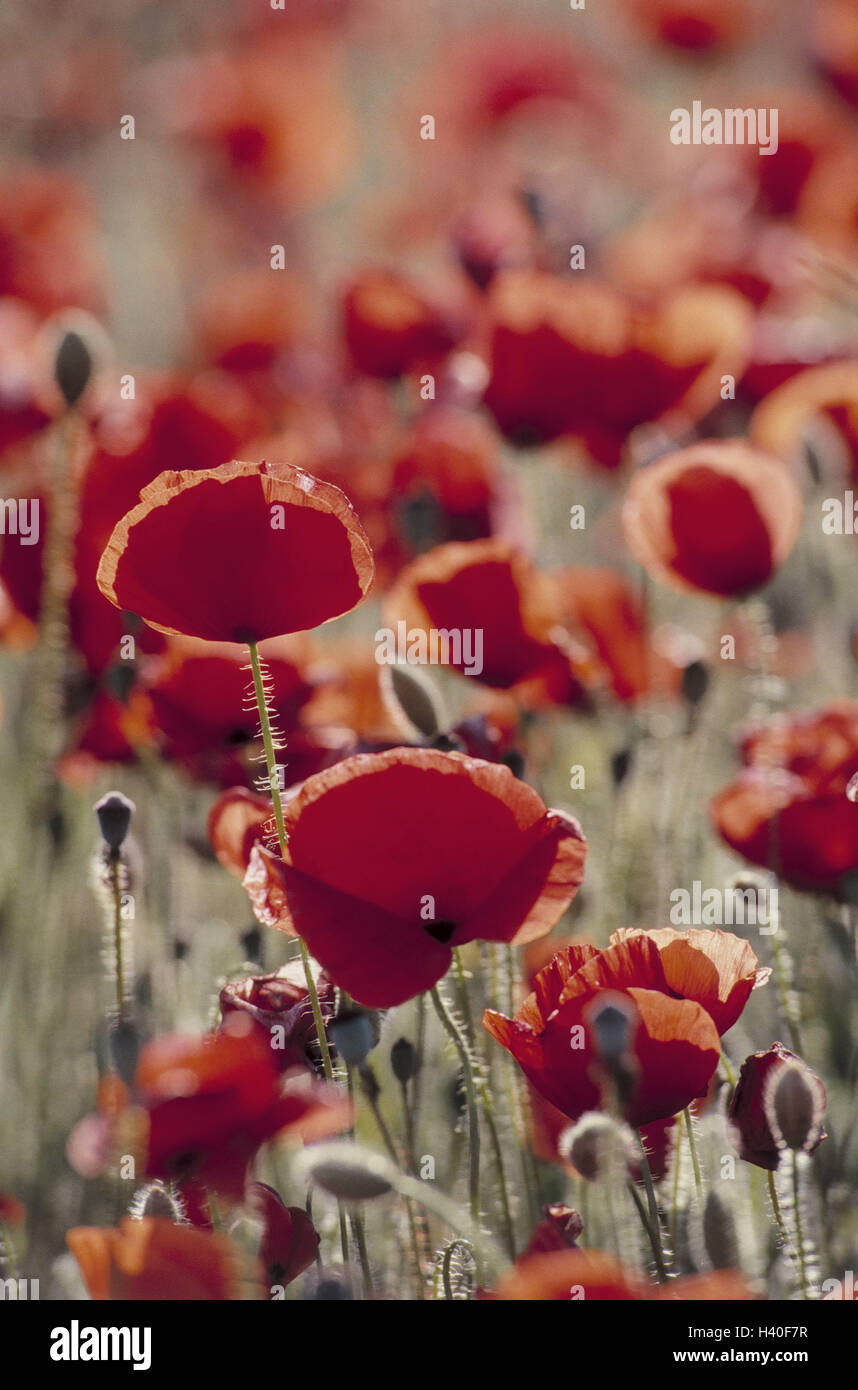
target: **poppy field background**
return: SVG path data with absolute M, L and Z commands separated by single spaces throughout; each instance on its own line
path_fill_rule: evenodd
M 7 5 L 0 20 L 0 772 L 0 1277 L 38 1279 L 41 1299 L 811 1299 L 855 1297 L 858 1256 L 858 614 L 853 496 L 858 470 L 858 20 L 849 0 L 588 0 L 587 6 L 436 0 L 235 0 Z M 693 105 L 778 111 L 777 148 L 671 142 L 671 111 Z M 479 648 L 394 666 L 380 658 L 382 634 L 479 634 Z M 765 906 L 760 921 L 734 921 L 738 894 Z

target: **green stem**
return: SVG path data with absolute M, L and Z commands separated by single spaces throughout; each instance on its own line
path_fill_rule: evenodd
M 651 1171 L 642 1135 L 638 1132 L 638 1139 L 640 1150 L 640 1164 L 646 1192 L 649 1215 L 649 1225 L 651 1233 L 651 1242 L 658 1272 L 659 1282 L 666 1283 L 667 1276 L 661 1240 L 661 1228 L 658 1208 Z
M 629 1181 L 628 1188 L 632 1196 L 642 1224 L 650 1243 L 660 1283 L 667 1283 L 667 1275 L 664 1263 L 664 1257 L 659 1236 L 653 1228 L 652 1224 L 640 1195 L 634 1183 Z
M 269 782 L 281 855 L 285 858 L 287 851 L 287 839 L 277 771 L 276 752 L 265 691 L 257 642 L 248 643 L 254 689 L 259 717 Z M 316 986 L 313 978 L 310 956 L 304 940 L 299 935 L 298 940 L 307 989 L 321 1052 L 325 1076 L 330 1082 L 335 1078 L 327 1036 Z M 341 1218 L 341 1230 L 345 1227 Z
M 437 1015 L 442 1026 L 453 1042 L 462 1067 L 466 1091 L 469 1121 L 469 1191 L 471 1219 L 477 1229 L 480 1224 L 480 1198 L 479 1187 L 480 1165 L 480 1130 L 475 1080 L 471 1057 L 455 1022 L 449 1012 L 437 986 L 431 989 L 431 998 Z
M 686 1127 L 694 1175 L 696 1193 L 699 1201 L 703 1202 L 703 1187 L 701 1171 L 698 1157 L 693 1127 L 693 1121 L 688 1107 L 683 1110 L 683 1115 Z
M 359 1071 L 362 1092 L 371 1110 L 385 1148 L 394 1165 L 402 1172 L 403 1166 L 389 1129 L 381 1112 L 371 1074 L 367 1077 L 361 1067 Z M 408 1221 L 416 1285 L 419 1299 L 424 1299 L 425 1295 L 419 1236 L 413 1202 L 405 1197 L 405 1203 Z
M 123 925 L 121 913 L 121 871 L 120 850 L 115 850 L 110 853 L 110 877 L 113 905 L 113 945 L 115 969 L 117 1012 L 118 1023 L 124 1022 L 126 1001 L 123 950 Z
M 802 1299 L 807 1300 L 809 1296 L 803 1229 L 801 1215 L 801 1200 L 799 1166 L 799 1154 L 797 1150 L 792 1150 L 792 1189 L 796 1238 L 798 1268 Z

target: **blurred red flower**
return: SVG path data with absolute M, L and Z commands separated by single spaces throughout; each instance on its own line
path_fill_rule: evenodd
M 249 1185 L 245 1204 L 250 1214 L 262 1223 L 263 1230 L 259 1250 L 259 1255 L 267 1285 L 287 1286 L 314 1262 L 320 1241 L 311 1219 L 302 1208 L 286 1206 L 274 1189 L 260 1182 L 254 1182 Z
M 601 1107 L 603 1090 L 590 1020 L 594 1002 L 610 1002 L 611 995 L 624 997 L 633 1007 L 633 1061 L 637 1071 L 637 1087 L 623 1106 L 625 1117 L 634 1128 L 672 1116 L 702 1094 L 718 1064 L 720 1049 L 717 1027 L 703 1003 L 679 996 L 667 974 L 658 945 L 645 933 L 634 932 L 601 951 L 586 945 L 568 946 L 534 977 L 534 989 L 512 1020 L 490 1009 L 484 1013 L 484 1027 L 514 1057 L 536 1090 L 571 1119 Z M 711 1003 L 717 996 L 711 979 L 705 992 L 687 971 L 688 986 Z
M 393 271 L 372 270 L 364 272 L 348 286 L 343 296 L 342 309 L 344 339 L 353 363 L 359 371 L 373 377 L 390 378 L 423 368 L 429 371 L 446 355 L 461 337 L 464 330 L 461 307 L 447 305 L 427 294 Z
M 159 631 L 217 641 L 246 643 L 311 628 L 355 607 L 372 583 L 373 565 L 369 545 L 349 501 L 339 489 L 287 464 L 230 463 L 208 470 L 163 473 L 141 493 L 141 503 L 118 523 L 99 564 L 98 585 L 114 606 L 134 612 Z
M 623 527 L 630 550 L 652 578 L 679 590 L 694 589 L 721 596 L 742 595 L 765 584 L 787 557 L 798 535 L 802 514 L 802 498 L 788 468 L 781 460 L 758 451 L 742 440 L 702 442 L 666 456 L 639 470 L 630 479 L 623 511 Z
M 739 747 L 745 767 L 710 803 L 711 820 L 726 843 L 753 863 L 774 870 L 798 888 L 837 890 L 844 876 L 858 869 L 858 805 L 845 794 L 851 779 L 858 771 L 858 703 L 841 699 L 812 711 L 782 712 L 764 726 L 752 725 L 744 734 Z
M 447 544 L 424 554 L 405 568 L 384 600 L 384 620 L 393 631 L 403 621 L 407 631 L 473 630 L 482 632 L 483 668 L 476 677 L 489 686 L 513 690 L 524 704 L 586 703 L 586 688 L 596 676 L 596 662 L 563 628 L 560 595 L 552 577 L 538 572 L 528 559 L 507 541 L 498 539 Z
M 733 1270 L 682 1278 L 657 1287 L 647 1283 L 642 1274 L 622 1263 L 615 1257 L 599 1250 L 577 1249 L 521 1256 L 486 1296 L 490 1299 L 522 1301 L 602 1301 L 681 1300 L 738 1301 L 750 1300 L 757 1297 L 740 1274 Z
M 396 748 L 387 752 L 352 758 L 307 780 L 286 807 L 287 859 L 256 846 L 244 884 L 261 922 L 301 935 L 330 978 L 368 1007 L 390 1008 L 433 986 L 450 966 L 453 947 L 475 939 L 521 943 L 550 931 L 582 882 L 586 846 L 580 827 L 573 819 L 546 809 L 539 796 L 504 767 L 434 750 Z
M 607 284 L 568 282 L 542 272 L 512 271 L 497 276 L 487 297 L 491 319 L 491 374 L 484 398 L 504 433 L 527 440 L 549 440 L 566 433 L 581 437 L 595 459 L 609 468 L 619 465 L 624 439 L 634 427 L 676 412 L 690 421 L 700 417 L 718 402 L 722 372 L 739 376 L 751 347 L 752 313 L 744 298 L 721 286 L 685 286 L 664 299 L 658 308 L 644 312 Z
M 66 1241 L 78 1264 L 91 1298 L 98 1301 L 177 1301 L 232 1300 L 240 1297 L 241 1280 L 261 1273 L 256 1265 L 243 1272 L 239 1251 L 225 1235 L 174 1223 L 162 1217 L 123 1218 L 116 1228 L 77 1227 L 67 1232 Z

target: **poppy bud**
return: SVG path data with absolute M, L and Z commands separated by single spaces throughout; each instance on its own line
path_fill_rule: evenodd
M 685 666 L 682 673 L 681 688 L 683 697 L 690 705 L 696 705 L 705 697 L 709 684 L 709 672 L 705 664 L 699 660 L 694 660 Z
M 93 808 L 98 818 L 100 831 L 105 842 L 111 850 L 118 851 L 126 838 L 130 824 L 131 816 L 136 809 L 135 803 L 119 792 L 110 792 L 100 799 Z
M 406 731 L 416 730 L 417 734 L 432 740 L 443 732 L 447 722 L 440 697 L 432 682 L 423 674 L 408 666 L 392 664 L 383 668 L 381 678 L 381 689 L 383 698 L 391 713 L 400 725 L 405 722 Z
M 714 1270 L 738 1268 L 740 1259 L 735 1222 L 732 1213 L 713 1187 L 707 1195 L 703 1216 L 703 1237 L 705 1249 Z
M 397 1080 L 404 1085 L 416 1075 L 418 1061 L 416 1048 L 408 1039 L 401 1037 L 392 1046 L 390 1056 L 392 1070 Z
M 378 1032 L 377 1021 L 374 1015 L 359 1009 L 346 1009 L 332 1020 L 329 1026 L 329 1035 L 343 1061 L 350 1066 L 360 1066 L 378 1042 Z
M 140 1048 L 140 1038 L 135 1025 L 126 1021 L 117 1020 L 111 1023 L 108 1034 L 108 1053 L 111 1066 L 128 1086 L 132 1085 Z
M 786 1147 L 795 1151 L 804 1149 L 817 1129 L 821 1112 L 818 1095 L 811 1083 L 812 1074 L 800 1063 L 790 1063 L 778 1072 L 772 1072 L 767 1083 L 764 1100 L 766 1112 L 775 1134 Z
M 789 1145 L 788 1139 L 799 1140 L 798 1146 L 810 1154 L 826 1136 L 821 1122 L 826 1102 L 825 1087 L 820 1078 L 779 1042 L 775 1042 L 767 1051 L 753 1054 L 745 1060 L 728 1110 L 731 1138 L 742 1158 L 770 1171 L 778 1169 L 783 1147 Z M 791 1080 L 775 1106 L 775 1097 L 778 1085 L 786 1070 L 794 1066 L 802 1070 L 803 1087 Z M 814 1098 L 810 1129 L 807 1128 L 808 1111 L 806 1089 Z
M 350 1283 L 346 1274 L 340 1271 L 326 1270 L 323 1276 L 313 1283 L 307 1297 L 310 1301 L 350 1301 L 353 1297 Z
M 320 1187 L 339 1200 L 351 1203 L 370 1201 L 386 1195 L 394 1189 L 397 1175 L 387 1160 L 372 1150 L 360 1145 L 349 1143 L 329 1143 L 316 1145 L 304 1152 L 299 1163 L 307 1182 Z
M 631 769 L 633 761 L 633 752 L 631 748 L 623 748 L 616 751 L 611 758 L 611 775 L 615 788 L 621 786 Z
M 160 1181 L 154 1181 L 136 1192 L 129 1207 L 129 1213 L 135 1221 L 153 1217 L 165 1218 L 177 1224 L 184 1224 L 186 1220 L 183 1204 L 173 1191 L 170 1186 Z
M 607 1115 L 596 1112 L 588 1112 L 574 1125 L 562 1133 L 558 1142 L 558 1150 L 565 1161 L 569 1162 L 586 1181 L 597 1182 L 601 1180 L 616 1181 L 618 1173 L 623 1174 L 635 1157 L 634 1146 L 629 1129 Z
M 89 382 L 92 371 L 93 361 L 88 344 L 78 331 L 70 330 L 64 333 L 57 349 L 54 366 L 54 373 L 57 384 L 68 407 L 74 406 L 83 394 Z

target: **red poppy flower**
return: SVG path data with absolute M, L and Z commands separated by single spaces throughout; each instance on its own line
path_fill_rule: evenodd
M 844 876 L 858 869 L 858 805 L 846 796 L 846 788 L 858 769 L 858 705 L 850 701 L 836 701 L 809 712 L 782 712 L 764 728 L 752 727 L 742 738 L 741 751 L 746 767 L 710 802 L 710 816 L 722 839 L 750 862 L 774 870 L 797 888 L 837 890 Z
M 623 527 L 630 551 L 653 579 L 680 590 L 694 589 L 721 596 L 741 595 L 766 583 L 788 555 L 798 535 L 802 514 L 801 494 L 784 462 L 754 449 L 743 441 L 705 441 L 665 456 L 636 472 L 630 482 L 623 511 Z
M 428 367 L 448 353 L 462 335 L 463 326 L 451 310 L 434 301 L 395 272 L 365 271 L 346 291 L 343 298 L 343 328 L 346 345 L 356 368 L 367 375 L 383 378 L 395 377 L 424 365 Z
M 120 1112 L 116 1122 L 143 1126 L 146 1176 L 172 1181 L 191 1181 L 234 1201 L 241 1200 L 249 1163 L 261 1145 L 282 1132 L 306 1141 L 327 1137 L 348 1127 L 351 1121 L 352 1103 L 336 1090 L 315 1081 L 305 1070 L 281 1078 L 272 1049 L 261 1040 L 251 1018 L 240 1012 L 227 1019 L 219 1033 L 200 1037 L 172 1034 L 156 1038 L 142 1049 L 133 1083 L 133 1113 Z
M 631 1046 L 638 1075 L 636 1090 L 623 1106 L 626 1118 L 635 1128 L 675 1114 L 703 1092 L 719 1061 L 720 1049 L 717 1027 L 701 1003 L 676 996 L 667 979 L 658 946 L 644 934 L 633 933 L 628 940 L 617 942 L 601 952 L 590 946 L 569 946 L 535 977 L 534 990 L 512 1020 L 490 1009 L 484 1015 L 484 1026 L 514 1057 L 537 1091 L 571 1119 L 601 1107 L 602 1095 L 591 1023 L 594 1004 L 618 995 L 631 1003 L 634 1034 Z
M 771 1093 L 778 1080 L 792 1066 L 798 1066 L 814 1100 L 816 1123 L 808 1141 L 807 1152 L 814 1152 L 827 1135 L 820 1122 L 827 1103 L 826 1089 L 821 1079 L 799 1058 L 779 1042 L 775 1042 L 766 1050 L 752 1054 L 743 1062 L 737 1084 L 728 1109 L 729 1132 L 739 1154 L 743 1159 L 767 1170 L 775 1171 L 779 1166 L 784 1148 L 776 1132 L 771 1111 Z
M 661 694 L 675 694 L 679 689 L 680 667 L 652 649 L 643 603 L 620 572 L 604 567 L 577 566 L 564 568 L 553 575 L 559 590 L 567 624 L 575 635 L 582 634 L 592 645 L 604 671 L 605 680 L 619 700 L 630 701 L 657 690 Z
M 393 465 L 393 489 L 401 504 L 410 500 L 431 497 L 447 523 L 445 535 L 437 540 L 467 540 L 484 538 L 491 533 L 491 508 L 500 485 L 496 436 L 484 420 L 465 410 L 440 404 L 421 416 L 412 434 L 397 452 Z
M 752 991 L 766 983 L 771 973 L 768 967 L 760 968 L 756 955 L 748 942 L 727 931 L 693 929 L 682 931 L 666 928 L 653 930 L 621 929 L 611 936 L 610 945 L 643 937 L 654 942 L 658 949 L 668 988 L 676 996 L 698 1002 L 710 1015 L 720 1036 L 730 1030 L 741 1015 Z
M 312 628 L 355 607 L 370 586 L 373 570 L 370 547 L 348 500 L 338 489 L 288 465 L 232 462 L 211 470 L 164 473 L 142 492 L 140 504 L 117 524 L 99 565 L 98 585 L 114 606 L 136 613 L 158 631 L 195 636 L 209 641 L 250 642 Z
M 22 1226 L 26 1218 L 25 1206 L 10 1194 L 0 1191 L 0 1221 L 10 1226 Z
M 563 630 L 561 600 L 551 577 L 539 573 L 526 558 L 505 540 L 488 540 L 444 545 L 429 552 L 405 568 L 384 602 L 384 621 L 395 633 L 403 623 L 406 633 L 472 629 L 482 633 L 483 648 L 482 669 L 477 675 L 484 684 L 503 689 L 513 689 L 525 703 L 578 703 L 585 700 L 585 687 L 595 679 L 596 662 Z M 464 654 L 457 668 L 465 669 Z
M 642 1274 L 602 1251 L 584 1249 L 521 1256 L 486 1296 L 490 1299 L 522 1301 L 648 1301 L 675 1300 L 746 1301 L 756 1297 L 742 1276 L 731 1270 L 679 1279 L 658 1287 L 648 1284 Z
M 84 308 L 100 314 L 105 304 L 102 263 L 97 248 L 97 223 L 90 199 L 76 179 L 66 174 L 27 165 L 5 173 L 0 183 L 0 293 L 27 301 L 45 315 L 66 307 Z
M 145 687 L 153 712 L 153 719 L 162 736 L 162 754 L 170 760 L 187 760 L 210 754 L 239 749 L 255 742 L 258 735 L 258 713 L 247 708 L 248 673 L 246 649 L 236 645 L 202 642 L 187 638 L 172 638 L 162 656 L 151 659 L 144 670 Z M 302 638 L 288 637 L 265 644 L 261 652 L 270 680 L 269 706 L 282 732 L 288 733 L 296 721 L 299 709 L 312 692 L 303 672 L 309 652 Z
M 313 1067 L 320 1054 L 317 1031 L 302 966 L 299 962 L 283 967 L 273 974 L 252 977 L 229 983 L 221 989 L 219 999 L 222 1016 L 225 1020 L 236 1011 L 252 1018 L 266 1047 L 270 1048 L 281 1070 L 301 1065 Z M 327 1024 L 333 1016 L 335 1007 L 334 988 L 325 975 L 320 973 L 316 981 L 317 992 L 323 1019 Z
M 263 1229 L 259 1250 L 259 1255 L 268 1285 L 285 1286 L 292 1282 L 314 1262 L 320 1241 L 311 1219 L 302 1208 L 286 1206 L 274 1189 L 260 1182 L 252 1182 L 249 1186 L 245 1205 L 252 1216 L 261 1221 Z
M 223 792 L 214 803 L 209 814 L 207 826 L 209 838 L 218 860 L 231 873 L 243 879 L 249 865 L 252 848 L 258 843 L 271 843 L 276 836 L 273 807 L 270 797 L 256 794 L 243 787 L 233 787 Z
M 309 779 L 286 807 L 287 860 L 256 847 L 245 884 L 260 921 L 302 935 L 328 975 L 365 1006 L 386 1008 L 402 1002 L 437 983 L 451 964 L 452 948 L 476 939 L 521 943 L 548 932 L 564 911 L 582 882 L 586 845 L 578 823 L 558 812 L 548 811 L 537 794 L 504 767 L 434 750 L 398 748 L 383 753 L 355 757 Z
M 722 372 L 738 373 L 750 350 L 752 317 L 745 299 L 725 287 L 683 287 L 666 299 L 656 311 L 644 314 L 616 290 L 600 284 L 568 282 L 540 272 L 514 271 L 497 276 L 488 297 L 492 319 L 491 376 L 484 398 L 502 430 L 509 435 L 550 439 L 568 433 L 581 437 L 595 458 L 606 466 L 617 467 L 625 438 L 633 428 L 674 411 L 694 420 L 718 403 Z
M 790 462 L 800 456 L 807 432 L 815 419 L 820 416 L 831 421 L 839 431 L 848 452 L 853 471 L 858 477 L 858 364 L 854 361 L 826 363 L 798 372 L 769 393 L 754 410 L 750 425 L 750 435 L 755 445 Z
M 78 1264 L 92 1300 L 147 1301 L 175 1301 L 232 1300 L 240 1297 L 242 1279 L 261 1272 L 257 1265 L 243 1272 L 239 1251 L 226 1236 L 174 1223 L 162 1217 L 135 1219 L 124 1217 L 117 1228 L 76 1227 L 67 1233 L 66 1241 Z
M 283 272 L 272 277 L 270 270 L 264 268 L 237 272 L 214 281 L 195 307 L 195 336 L 198 352 L 203 361 L 236 373 L 265 371 L 273 366 L 281 355 L 292 347 L 303 332 L 306 322 L 306 290 Z

